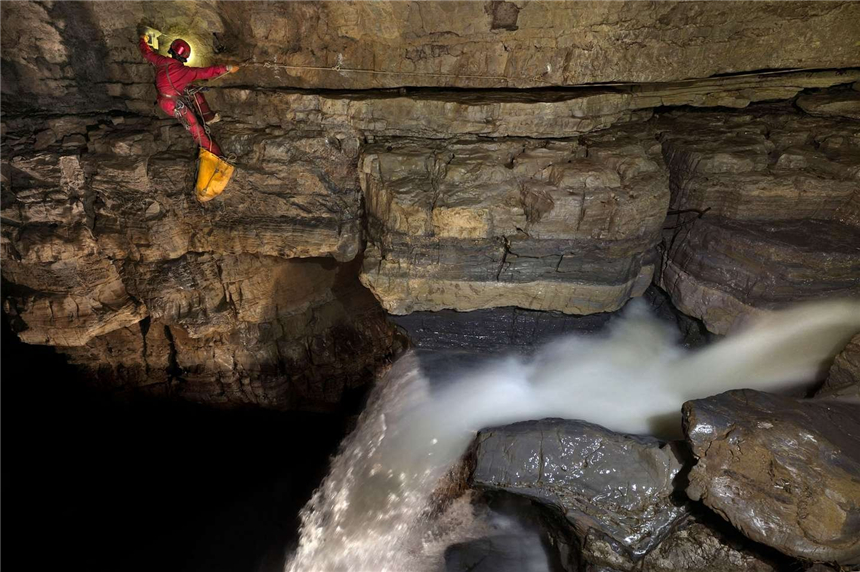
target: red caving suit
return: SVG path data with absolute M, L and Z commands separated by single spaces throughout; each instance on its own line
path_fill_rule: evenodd
M 175 117 L 185 124 L 198 145 L 219 156 L 223 156 L 220 147 L 208 137 L 195 113 L 183 105 L 177 109 L 177 105 L 186 87 L 194 81 L 210 79 L 227 73 L 227 66 L 221 65 L 200 68 L 187 66 L 174 58 L 159 55 L 141 38 L 139 44 L 140 51 L 147 60 L 157 68 L 156 77 L 156 85 L 158 92 L 158 105 L 168 114 Z M 214 117 L 202 93 L 198 92 L 195 97 L 202 113 L 204 121 Z

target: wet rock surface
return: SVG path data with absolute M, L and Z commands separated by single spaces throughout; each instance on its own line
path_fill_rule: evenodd
M 745 539 L 733 531 L 719 530 L 699 520 L 691 519 L 675 529 L 651 552 L 643 560 L 642 569 L 655 572 L 774 572 L 780 569 L 781 562 L 776 562 L 772 559 L 749 547 Z
M 449 546 L 445 552 L 445 572 L 542 572 L 546 570 L 546 558 L 542 546 L 537 542 L 529 543 L 524 542 L 522 535 L 516 534 L 492 536 Z
M 835 394 L 848 394 L 855 393 L 860 399 L 860 335 L 856 335 L 848 344 L 835 358 L 824 384 L 817 395 L 824 396 Z
M 678 502 L 674 484 L 683 464 L 671 445 L 652 439 L 618 434 L 585 422 L 548 419 L 520 423 L 482 431 L 478 437 L 477 462 L 473 477 L 473 486 L 523 495 L 546 505 L 566 518 L 582 542 L 589 536 L 608 539 L 618 550 L 618 558 L 626 562 L 639 560 L 657 545 L 687 512 L 682 500 Z
M 586 316 L 575 316 L 554 312 L 544 312 L 508 307 L 475 310 L 470 312 L 444 310 L 433 312 L 416 312 L 402 316 L 391 316 L 390 320 L 405 330 L 416 348 L 423 350 L 457 350 L 475 352 L 493 352 L 513 350 L 527 352 L 561 335 L 574 334 L 590 334 L 601 330 L 610 320 L 611 314 L 594 314 Z
M 850 567 L 860 562 L 860 405 L 832 400 L 802 400 L 740 389 L 702 400 L 691 401 L 684 405 L 685 429 L 697 461 L 689 476 L 688 496 L 702 502 L 729 521 L 748 537 L 789 555 L 811 561 L 834 562 Z

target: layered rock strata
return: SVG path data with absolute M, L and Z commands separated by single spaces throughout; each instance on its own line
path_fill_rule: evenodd
M 567 315 L 609 313 L 643 292 L 659 265 L 655 253 L 672 186 L 675 210 L 710 208 L 711 217 L 666 257 L 662 279 L 678 305 L 722 333 L 739 314 L 797 298 L 853 292 L 850 277 L 856 270 L 852 229 L 859 224 L 860 198 L 848 188 L 855 180 L 857 91 L 810 92 L 860 81 L 858 47 L 842 40 L 858 30 L 857 6 L 851 2 L 707 4 L 445 2 L 314 3 L 120 2 L 105 11 L 85 2 L 3 3 L 3 303 L 24 341 L 53 345 L 124 386 L 175 387 L 204 399 L 285 403 L 304 398 L 271 363 L 298 376 L 299 364 L 325 363 L 348 378 L 381 359 L 391 349 L 391 329 L 344 266 L 367 250 L 360 277 L 390 313 L 503 308 L 514 345 L 531 331 L 574 328 Z M 193 43 L 193 66 L 228 60 L 244 63 L 241 74 L 220 78 L 209 99 L 224 116 L 215 136 L 239 167 L 227 194 L 206 207 L 191 200 L 194 148 L 186 132 L 156 109 L 151 67 L 137 53 L 137 26 L 144 22 L 164 31 L 160 49 L 179 35 Z M 714 191 L 725 208 L 678 191 L 690 130 L 715 131 L 688 115 L 650 120 L 668 106 L 739 108 L 798 95 L 799 119 L 744 120 L 734 120 L 714 140 L 755 129 L 775 146 L 764 150 L 768 169 L 795 180 L 783 193 L 773 176 L 751 184 L 761 196 L 805 192 L 804 200 L 778 200 L 760 210 L 748 196 Z M 766 292 L 715 294 L 710 288 L 726 264 L 755 256 L 764 249 L 776 249 L 782 274 L 767 282 Z M 323 357 L 336 339 L 348 339 L 374 353 L 353 361 Z M 804 256 L 797 231 L 784 220 L 812 216 L 817 243 Z M 753 166 L 715 167 L 719 175 L 762 171 L 761 148 L 746 146 Z M 702 258 L 703 245 L 736 240 L 744 246 L 720 248 Z M 775 205 L 798 214 L 773 220 L 765 211 Z M 746 268 L 735 282 L 759 280 L 755 268 Z M 815 286 L 804 286 L 806 264 L 815 269 Z M 550 325 L 529 310 L 558 312 Z M 198 377 L 208 390 L 191 389 Z
M 140 110 L 150 88 L 150 67 L 141 61 L 135 44 L 137 24 L 145 21 L 164 32 L 163 45 L 179 35 L 193 42 L 195 66 L 228 56 L 247 65 L 243 77 L 228 80 L 246 86 L 357 89 L 415 86 L 474 88 L 523 88 L 623 82 L 628 83 L 666 82 L 764 70 L 847 68 L 860 62 L 860 47 L 843 39 L 857 37 L 860 8 L 853 2 L 786 3 L 778 2 L 647 4 L 636 2 L 515 3 L 509 2 L 377 2 L 373 3 L 309 2 L 246 2 L 239 4 L 198 0 L 185 3 L 116 2 L 107 11 L 86 2 L 16 2 L 3 5 L 4 94 L 16 94 L 15 105 L 85 109 Z M 105 86 L 95 93 L 90 86 Z
M 712 332 L 727 333 L 743 317 L 794 302 L 812 298 L 857 296 L 860 292 L 860 154 L 859 123 L 849 117 L 812 117 L 777 106 L 765 112 L 729 114 L 688 114 L 664 118 L 662 139 L 671 181 L 672 199 L 659 281 L 681 311 L 701 319 Z M 840 101 L 850 91 L 826 97 Z M 832 114 L 844 113 L 844 107 L 836 107 Z
M 554 310 L 577 315 L 616 310 L 630 297 L 640 295 L 650 283 L 654 269 L 653 246 L 658 239 L 668 200 L 666 176 L 653 135 L 640 129 L 633 131 L 615 130 L 574 141 L 538 142 L 502 139 L 489 142 L 453 142 L 439 146 L 426 141 L 398 141 L 394 144 L 377 143 L 364 149 L 360 167 L 367 208 L 369 234 L 362 279 L 391 314 L 449 308 L 464 310 L 511 305 L 532 310 Z
M 803 90 L 847 84 L 860 79 L 860 68 L 844 70 L 789 72 L 694 80 L 672 83 L 619 85 L 608 87 L 584 87 L 561 90 L 556 89 L 460 91 L 407 88 L 374 92 L 320 92 L 229 87 L 212 91 L 211 98 L 219 109 L 229 109 L 232 116 L 246 123 L 259 126 L 277 125 L 300 129 L 356 130 L 375 136 L 440 139 L 466 136 L 552 138 L 571 137 L 621 124 L 646 120 L 652 117 L 654 108 L 676 106 L 744 108 L 754 102 L 791 99 Z M 811 109 L 817 100 L 812 99 L 806 107 Z
M 346 388 L 372 379 L 374 365 L 390 353 L 394 333 L 374 299 L 356 280 L 357 265 L 337 263 L 354 259 L 361 247 L 360 192 L 355 168 L 357 147 L 321 136 L 299 136 L 257 131 L 235 124 L 222 131 L 227 146 L 246 160 L 231 186 L 232 195 L 216 205 L 200 206 L 188 192 L 194 177 L 191 140 L 175 122 L 99 116 L 46 124 L 52 133 L 64 135 L 36 152 L 26 121 L 10 122 L 5 142 L 12 155 L 4 165 L 2 246 L 5 308 L 16 316 L 16 325 L 24 342 L 55 345 L 109 386 L 122 389 L 137 387 L 215 403 L 256 403 L 277 408 L 334 406 Z

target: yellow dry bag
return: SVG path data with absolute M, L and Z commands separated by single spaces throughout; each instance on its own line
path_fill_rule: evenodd
M 200 147 L 196 191 L 197 199 L 201 202 L 206 202 L 216 197 L 222 193 L 229 182 L 234 171 L 234 167 L 214 154 Z

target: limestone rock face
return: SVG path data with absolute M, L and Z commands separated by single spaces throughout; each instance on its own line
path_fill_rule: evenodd
M 360 162 L 370 233 L 362 279 L 391 314 L 448 308 L 467 310 L 497 306 L 587 314 L 618 309 L 629 297 L 641 294 L 650 282 L 654 263 L 652 248 L 658 238 L 668 199 L 667 178 L 652 136 L 639 132 L 612 131 L 587 137 L 583 142 L 551 141 L 538 144 L 514 140 L 452 143 L 443 145 L 404 141 L 367 147 Z
M 33 150 L 25 119 L 10 123 L 10 152 L 3 164 L 2 229 L 4 301 L 24 342 L 54 345 L 107 386 L 117 389 L 140 388 L 212 403 L 254 403 L 281 408 L 322 408 L 334 406 L 346 388 L 371 380 L 373 367 L 391 351 L 393 332 L 377 302 L 358 284 L 356 256 L 361 246 L 360 191 L 356 170 L 357 145 L 319 135 L 304 137 L 232 124 L 221 131 L 226 148 L 242 157 L 243 165 L 231 185 L 231 195 L 203 207 L 193 199 L 194 156 L 191 140 L 174 121 L 98 117 L 52 125 L 56 132 L 79 136 L 87 147 L 72 148 L 56 141 L 40 152 Z
M 674 524 L 686 514 L 686 507 L 674 500 L 674 480 L 683 466 L 670 445 L 655 440 L 618 434 L 585 422 L 548 419 L 520 423 L 481 432 L 478 437 L 477 461 L 472 484 L 482 488 L 496 489 L 527 496 L 560 511 L 574 528 L 581 541 L 590 535 L 618 547 L 618 558 L 625 561 L 640 559 L 666 536 Z M 585 548 L 587 559 L 595 560 Z
M 113 388 L 143 387 L 211 402 L 268 404 L 331 403 L 339 388 L 365 374 L 391 350 L 392 328 L 351 273 L 355 272 L 389 313 L 484 310 L 522 341 L 528 330 L 569 331 L 573 315 L 593 315 L 595 322 L 645 290 L 655 274 L 678 306 L 717 332 L 726 332 L 740 315 L 806 297 L 856 293 L 860 207 L 856 103 L 860 46 L 844 40 L 860 33 L 860 6 L 851 2 L 790 3 L 416 2 L 219 2 L 196 0 L 182 3 L 116 2 L 108 10 L 85 1 L 2 3 L 2 234 L 4 306 L 25 342 L 55 345 Z M 178 36 L 192 43 L 192 66 L 240 62 L 243 71 L 213 81 L 209 100 L 225 119 L 214 128 L 216 138 L 238 167 L 227 194 L 204 206 L 192 198 L 195 146 L 182 128 L 156 108 L 152 67 L 137 52 L 139 24 L 161 29 L 160 51 Z M 692 113 L 689 108 L 740 108 L 797 97 L 797 107 L 729 114 Z M 668 207 L 678 211 L 685 240 L 666 241 L 664 261 L 657 254 Z M 700 224 L 688 225 L 689 209 L 708 210 Z M 340 343 L 362 352 L 347 358 Z M 537 312 L 556 312 L 549 325 Z
M 434 139 L 466 136 L 552 138 L 570 137 L 626 123 L 648 120 L 653 114 L 653 108 L 664 106 L 726 107 L 743 108 L 756 101 L 790 99 L 804 89 L 830 87 L 860 79 L 860 70 L 794 72 L 695 80 L 671 83 L 594 87 L 565 90 L 527 90 L 446 91 L 419 89 L 405 89 L 374 92 L 371 97 L 366 92 L 320 93 L 305 91 L 274 91 L 235 87 L 227 87 L 211 91 L 210 98 L 219 109 L 229 110 L 230 115 L 246 123 L 261 126 L 275 125 L 300 130 L 326 129 L 349 132 L 354 131 L 388 137 L 418 137 Z
M 643 560 L 643 569 L 652 572 L 772 572 L 780 569 L 767 559 L 746 548 L 738 538 L 717 530 L 698 520 L 691 520 L 679 526 L 651 552 Z
M 837 355 L 820 394 L 825 395 L 836 392 L 854 385 L 854 392 L 860 398 L 860 334 L 852 339 L 841 353 Z
M 728 115 L 692 114 L 674 118 L 661 135 L 671 180 L 672 199 L 664 243 L 664 256 L 659 281 L 683 312 L 702 319 L 712 332 L 727 333 L 739 318 L 784 304 L 811 298 L 855 296 L 860 294 L 860 156 L 859 123 L 851 119 L 817 119 L 776 107 L 772 112 Z
M 827 400 L 800 400 L 740 389 L 705 399 L 684 404 L 685 431 L 698 461 L 690 473 L 687 494 L 695 500 L 700 500 L 728 520 L 750 538 L 792 556 L 819 562 L 835 562 L 849 567 L 860 562 L 860 461 L 860 404 Z
M 396 2 L 244 2 L 240 4 L 200 0 L 183 3 L 117 2 L 108 11 L 89 3 L 16 2 L 3 5 L 4 94 L 16 94 L 15 105 L 61 105 L 140 110 L 153 105 L 148 66 L 137 53 L 137 25 L 144 21 L 164 32 L 163 47 L 180 35 L 192 43 L 195 66 L 225 57 L 247 64 L 242 76 L 227 82 L 265 87 L 288 87 L 365 89 L 410 86 L 485 88 L 564 86 L 614 82 L 667 82 L 762 70 L 847 68 L 860 62 L 860 47 L 843 39 L 857 37 L 860 8 L 854 2 L 792 3 L 775 2 L 652 4 L 633 2 Z
M 159 270 L 186 285 L 166 284 L 151 276 L 147 283 L 152 290 L 141 294 L 151 300 L 150 315 L 141 323 L 94 338 L 82 347 L 60 348 L 75 363 L 96 374 L 99 384 L 114 390 L 144 390 L 150 393 L 219 405 L 254 404 L 281 409 L 325 409 L 335 407 L 346 390 L 371 380 L 380 358 L 391 352 L 392 332 L 376 302 L 355 280 L 354 271 L 326 259 L 289 260 L 251 255 L 225 257 L 208 255 L 212 261 L 182 260 L 169 262 Z M 219 266 L 222 275 L 205 274 L 205 268 Z
M 846 117 L 854 119 L 860 119 L 860 94 L 856 91 L 846 91 L 837 95 L 829 94 L 825 94 L 802 96 L 798 98 L 797 103 L 800 108 L 811 115 L 816 116 L 829 116 Z

